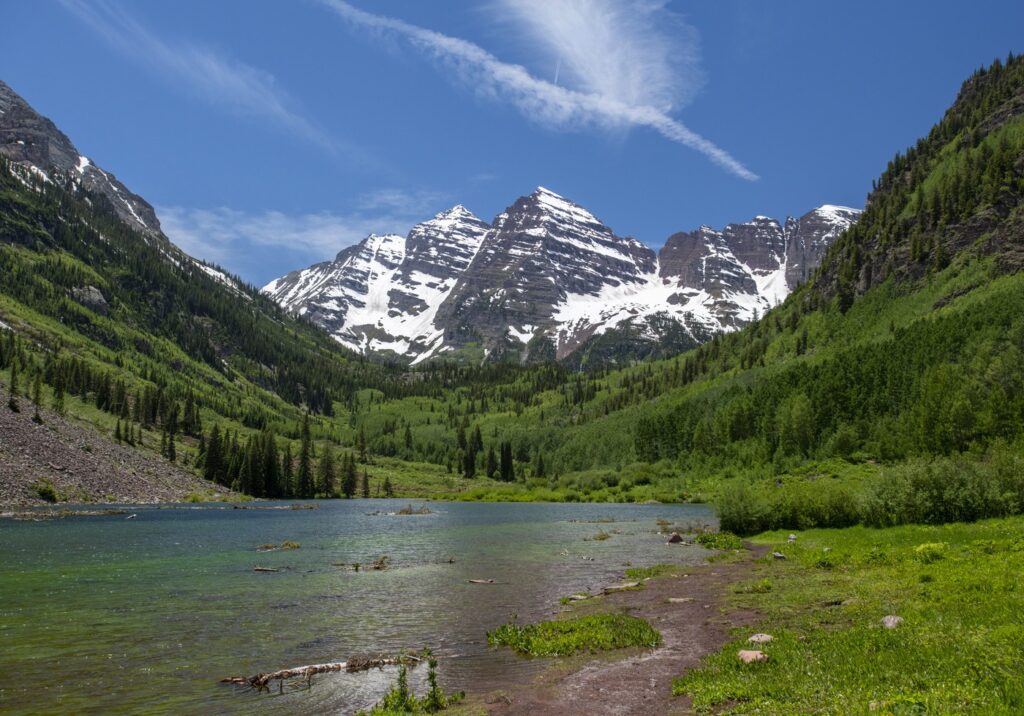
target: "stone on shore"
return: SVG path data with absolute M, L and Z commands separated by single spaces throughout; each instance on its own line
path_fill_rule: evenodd
M 746 664 L 757 662 L 764 662 L 768 660 L 768 656 L 764 652 L 757 650 L 740 650 L 738 653 L 738 658 Z

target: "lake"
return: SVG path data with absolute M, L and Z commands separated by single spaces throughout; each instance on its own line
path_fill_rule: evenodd
M 395 670 L 316 676 L 313 687 L 268 697 L 217 683 L 223 677 L 430 647 L 441 659 L 439 674 L 446 689 L 481 691 L 533 675 L 546 664 L 487 647 L 485 633 L 516 616 L 524 622 L 546 619 L 559 610 L 558 598 L 622 581 L 624 567 L 671 563 L 700 563 L 708 553 L 701 548 L 665 544 L 655 521 L 714 523 L 711 508 L 700 505 L 426 503 L 431 515 L 394 515 L 408 500 L 323 501 L 315 510 L 272 509 L 287 504 L 249 503 L 244 510 L 225 505 L 129 507 L 136 519 L 116 515 L 35 522 L 0 521 L 0 706 L 5 713 L 347 713 L 371 705 L 394 683 Z M 257 553 L 259 544 L 300 542 L 301 549 Z M 426 667 L 410 671 L 410 683 L 422 692 Z M 372 562 L 385 554 L 390 568 L 374 572 Z M 496 584 L 469 584 L 469 579 L 495 579 Z M 278 572 L 254 572 L 254 566 L 274 567 Z M 601 530 L 612 535 L 606 540 L 592 539 Z M 360 572 L 338 565 L 362 564 Z

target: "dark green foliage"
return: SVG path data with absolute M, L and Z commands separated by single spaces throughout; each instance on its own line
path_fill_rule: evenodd
M 841 481 L 824 478 L 813 480 L 791 480 L 778 484 L 764 481 L 753 483 L 737 480 L 723 489 L 716 504 L 722 528 L 745 536 L 773 529 L 808 529 L 818 527 L 844 527 L 861 524 L 883 527 L 905 524 L 938 524 L 1024 514 L 1024 444 L 1018 443 L 996 443 L 986 455 L 918 458 L 885 469 L 867 481 Z

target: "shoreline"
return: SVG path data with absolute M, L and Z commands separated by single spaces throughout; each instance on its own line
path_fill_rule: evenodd
M 618 591 L 575 603 L 568 609 L 575 616 L 606 613 L 625 613 L 645 619 L 662 634 L 663 644 L 652 650 L 633 649 L 557 659 L 535 679 L 527 683 L 515 683 L 485 692 L 469 692 L 465 702 L 452 713 L 559 716 L 570 714 L 691 714 L 690 698 L 672 696 L 673 679 L 700 665 L 703 657 L 716 652 L 732 640 L 731 629 L 757 624 L 764 616 L 755 610 L 738 608 L 729 603 L 730 586 L 750 576 L 758 559 L 766 553 L 768 547 L 746 544 L 735 559 L 714 560 L 700 566 L 680 567 L 677 574 L 655 577 L 644 582 L 642 590 Z

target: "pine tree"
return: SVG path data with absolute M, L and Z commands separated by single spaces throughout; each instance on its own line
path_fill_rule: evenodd
M 386 475 L 384 482 L 383 488 L 385 497 L 389 498 L 394 497 L 394 493 L 390 478 Z
M 334 497 L 336 494 L 336 472 L 334 460 L 334 453 L 329 443 L 325 448 L 319 462 L 317 476 L 317 493 L 323 497 Z
M 514 481 L 514 464 L 512 452 L 512 446 L 508 441 L 501 444 L 500 456 L 499 479 L 506 482 L 510 482 Z
M 308 414 L 305 415 L 301 435 L 301 444 L 298 462 L 296 497 L 307 499 L 312 497 L 314 492 L 313 476 L 311 459 L 312 445 Z
M 370 498 L 370 486 L 369 481 L 368 470 L 364 467 L 362 478 L 362 498 Z
M 343 469 L 342 487 L 342 491 L 345 497 L 351 499 L 355 495 L 357 487 L 357 473 L 355 457 L 350 452 L 346 458 Z
M 14 412 L 20 412 L 20 407 L 17 400 L 18 392 L 18 360 L 16 356 L 12 361 L 10 365 L 9 399 L 8 404 L 9 409 Z
M 55 378 L 53 401 L 53 410 L 60 415 L 64 415 L 65 409 L 65 386 L 66 378 L 65 371 L 62 366 L 58 365 Z
M 33 421 L 38 424 L 42 424 L 43 420 L 39 411 L 41 406 L 42 398 L 42 378 L 41 373 L 37 371 L 34 378 L 32 394 L 32 400 L 34 407 Z
M 280 471 L 281 483 L 281 490 L 284 497 L 291 497 L 295 495 L 294 475 L 294 471 L 291 447 L 291 443 L 287 441 L 281 460 L 281 467 Z

